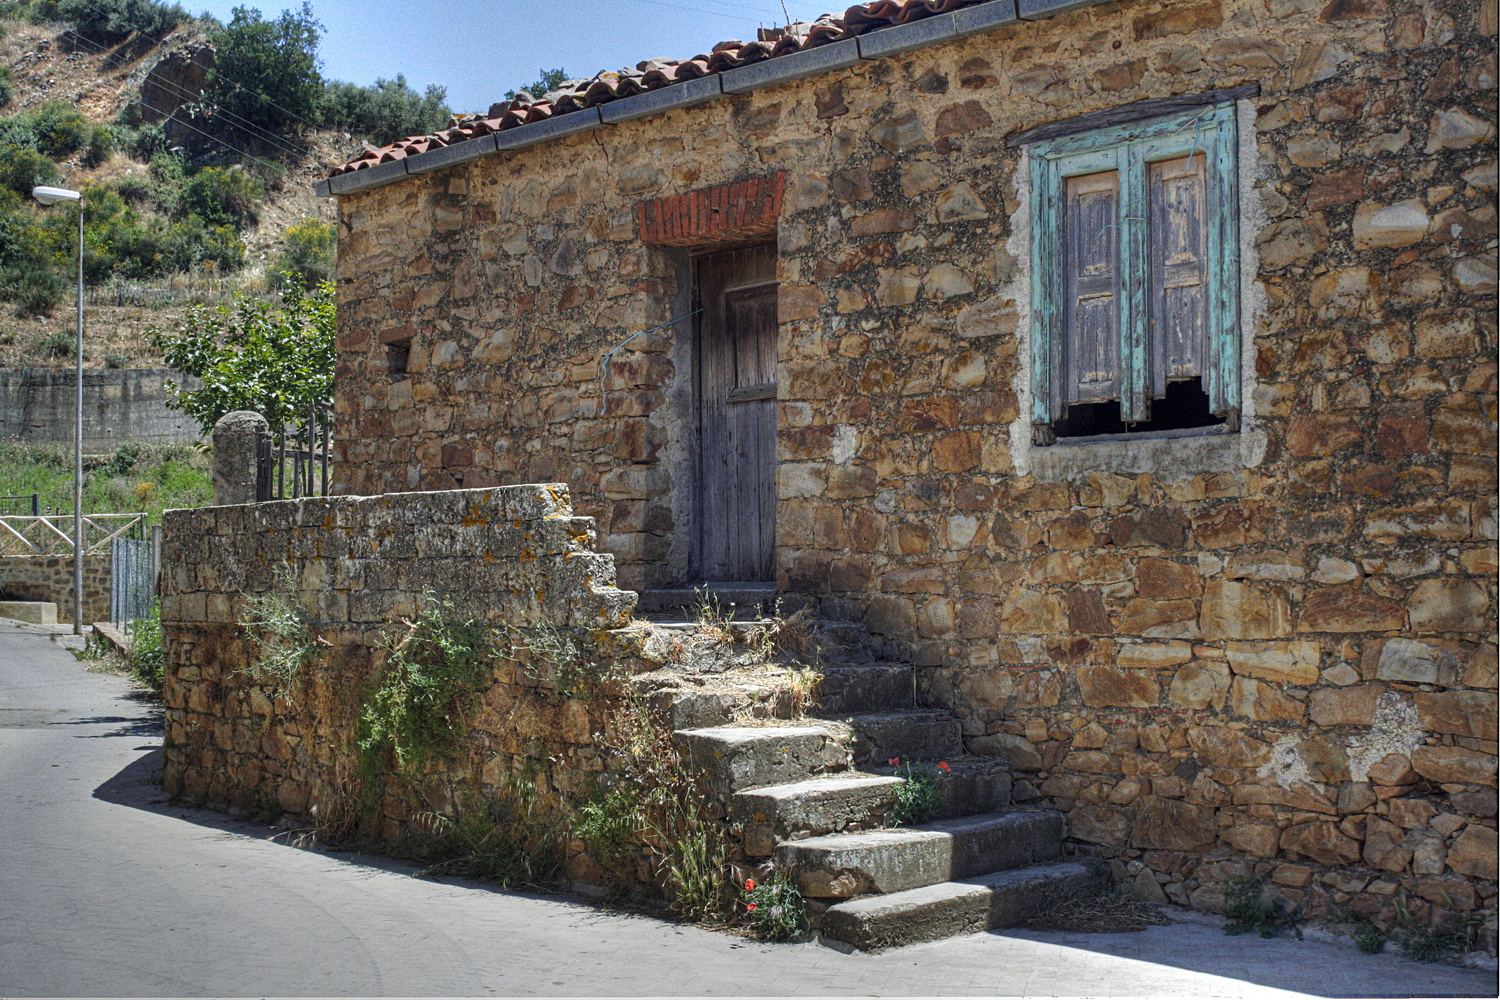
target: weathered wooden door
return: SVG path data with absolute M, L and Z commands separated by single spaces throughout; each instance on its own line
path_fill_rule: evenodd
M 694 554 L 696 575 L 709 582 L 762 582 L 775 580 L 776 365 L 777 311 L 776 256 L 774 244 L 699 256 L 696 260 L 698 305 L 697 342 L 698 459 Z

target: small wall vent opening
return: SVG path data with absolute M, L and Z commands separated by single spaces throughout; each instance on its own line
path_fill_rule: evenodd
M 406 375 L 408 368 L 411 340 L 407 339 L 386 343 L 386 362 L 388 374 L 393 377 L 402 377 Z

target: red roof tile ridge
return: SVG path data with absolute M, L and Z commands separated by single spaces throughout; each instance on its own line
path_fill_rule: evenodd
M 815 47 L 841 41 L 879 29 L 912 22 L 984 3 L 990 0 L 871 0 L 848 8 L 841 15 L 825 14 L 810 22 L 798 22 L 779 30 L 779 37 L 747 42 L 732 39 L 718 43 L 712 50 L 681 61 L 664 58 L 643 60 L 634 70 L 602 71 L 591 78 L 567 81 L 573 88 L 535 96 L 525 92 L 490 107 L 487 115 L 455 115 L 447 128 L 429 136 L 411 136 L 377 149 L 366 149 L 359 156 L 330 170 L 331 177 L 588 108 Z

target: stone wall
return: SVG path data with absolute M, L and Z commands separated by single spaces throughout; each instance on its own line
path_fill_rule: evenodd
M 58 607 L 58 622 L 73 622 L 74 594 L 73 562 L 71 554 L 0 557 L 0 595 L 17 600 L 54 602 Z M 111 614 L 111 556 L 108 552 L 84 555 L 84 624 L 108 620 Z
M 160 443 L 195 441 L 201 436 L 197 422 L 167 407 L 169 380 L 184 388 L 196 388 L 197 379 L 166 369 L 124 369 L 120 370 L 87 370 L 84 374 L 84 448 L 86 453 L 108 453 L 125 442 Z M 71 443 L 74 439 L 76 392 L 72 369 L 0 369 L 0 440 L 29 443 Z
M 244 809 L 277 808 L 324 825 L 359 814 L 361 760 L 355 737 L 368 682 L 383 663 L 382 641 L 401 620 L 417 613 L 426 593 L 453 604 L 455 615 L 498 627 L 549 624 L 593 640 L 592 654 L 630 671 L 646 633 L 628 626 L 636 595 L 614 589 L 612 559 L 593 552 L 594 530 L 590 520 L 573 516 L 565 486 L 533 486 L 358 498 L 319 498 L 166 512 L 164 517 L 162 615 L 166 649 L 166 758 L 163 783 L 169 793 Z M 538 765 L 537 786 L 554 794 L 585 793 L 602 765 L 593 735 L 604 730 L 611 701 L 567 699 L 511 659 L 498 666 L 459 756 L 408 786 L 395 779 L 384 782 L 373 812 L 360 818 L 366 833 L 390 839 L 405 830 L 414 810 L 452 806 L 454 795 L 494 792 L 530 761 Z M 280 590 L 309 610 L 322 654 L 290 687 L 253 673 L 245 631 L 237 624 L 249 595 Z
M 1102 5 L 443 170 L 341 199 L 338 489 L 360 492 L 549 479 L 567 481 L 631 587 L 682 577 L 691 429 L 690 338 L 684 325 L 641 336 L 613 357 L 601 403 L 599 358 L 629 335 L 680 315 L 690 299 L 686 254 L 641 243 L 637 203 L 786 170 L 780 227 L 778 584 L 835 617 L 857 618 L 921 664 L 924 698 L 961 716 L 973 750 L 1002 752 L 1031 773 L 1030 788 L 1069 812 L 1072 835 L 1114 851 L 1142 892 L 1214 909 L 1223 885 L 1256 864 L 1310 911 L 1390 914 L 1398 886 L 1445 910 L 1492 906 L 1496 888 L 1495 2 L 1199 0 Z M 1024 154 L 1003 141 L 1017 130 L 1123 103 L 1253 83 L 1261 94 L 1241 104 L 1245 407 L 1240 434 L 1191 442 L 1033 449 L 1026 420 L 1029 308 Z M 407 377 L 388 374 L 385 344 L 410 341 Z

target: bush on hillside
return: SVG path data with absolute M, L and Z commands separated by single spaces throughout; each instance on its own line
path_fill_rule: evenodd
M 14 146 L 33 149 L 54 159 L 61 159 L 85 147 L 89 141 L 92 127 L 80 111 L 65 102 L 46 102 L 34 110 L 0 118 L 0 146 Z
M 85 165 L 91 168 L 99 166 L 108 160 L 115 150 L 115 134 L 113 129 L 106 125 L 98 125 L 90 129 L 88 142 L 84 152 Z
M 195 214 L 211 226 L 231 226 L 239 230 L 258 221 L 258 208 L 265 195 L 264 185 L 237 166 L 204 168 L 188 179 L 175 206 L 175 216 L 180 218 Z
M 254 127 L 238 124 L 244 120 L 277 136 L 295 131 L 316 119 L 323 84 L 318 71 L 317 47 L 322 27 L 313 16 L 310 5 L 304 3 L 300 12 L 285 11 L 275 20 L 265 20 L 259 11 L 245 7 L 235 7 L 231 23 L 214 37 L 217 48 L 215 65 L 207 77 L 202 103 L 231 114 L 214 114 L 212 126 L 238 148 L 266 149 L 270 141 Z
M 0 184 L 23 198 L 29 198 L 32 187 L 54 183 L 59 176 L 57 166 L 51 159 L 31 148 L 9 145 L 0 147 Z
M 8 105 L 14 98 L 15 86 L 12 67 L 7 66 L 0 66 L 0 106 Z
M 386 145 L 407 136 L 432 134 L 445 126 L 451 113 L 445 102 L 446 88 L 430 84 L 423 95 L 409 87 L 404 77 L 399 75 L 393 80 L 377 79 L 374 85 L 369 87 L 333 80 L 324 87 L 319 122 L 326 128 L 341 130 L 379 145 Z
M 286 249 L 277 259 L 272 267 L 271 285 L 279 289 L 291 282 L 310 290 L 325 282 L 332 280 L 336 253 L 336 228 L 331 224 L 319 218 L 309 218 L 288 227 L 284 234 Z
M 68 22 L 80 33 L 109 38 L 120 38 L 137 31 L 158 38 L 188 18 L 186 11 L 180 6 L 161 3 L 156 0 L 59 0 L 56 4 L 57 16 Z

